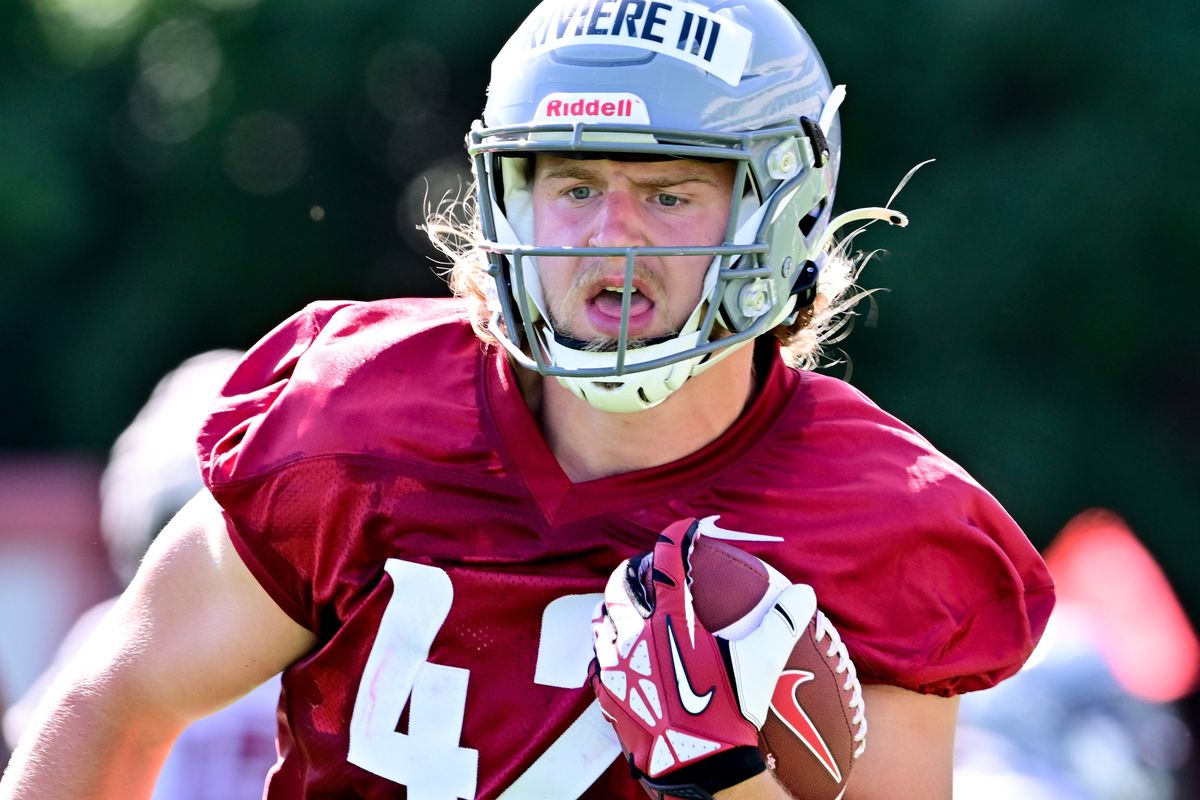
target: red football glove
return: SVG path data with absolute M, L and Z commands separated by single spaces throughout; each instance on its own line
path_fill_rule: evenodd
M 610 578 L 593 627 L 596 656 L 590 681 L 603 711 L 614 726 L 633 773 L 653 796 L 710 800 L 713 793 L 746 780 L 766 769 L 757 742 L 773 689 L 791 651 L 816 611 L 816 600 L 810 586 L 786 585 L 755 630 L 734 642 L 712 635 L 696 620 L 692 603 L 688 558 L 699 524 L 691 518 L 670 525 L 660 536 L 653 553 L 623 562 Z

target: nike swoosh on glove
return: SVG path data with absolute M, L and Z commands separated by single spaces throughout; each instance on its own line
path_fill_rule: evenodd
M 713 635 L 695 618 L 688 556 L 699 533 L 696 519 L 684 519 L 664 529 L 652 553 L 624 561 L 611 576 L 593 624 L 595 654 L 590 681 L 605 715 L 613 724 L 634 775 L 652 795 L 711 800 L 713 793 L 745 781 L 766 769 L 757 742 L 774 687 L 792 649 L 816 612 L 816 598 L 810 586 L 784 584 L 759 625 L 741 638 L 731 641 Z

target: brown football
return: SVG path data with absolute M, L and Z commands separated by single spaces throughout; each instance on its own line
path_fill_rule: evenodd
M 861 742 L 855 741 L 857 708 L 850 707 L 857 687 L 845 688 L 849 672 L 837 673 L 840 657 L 836 652 L 829 654 L 833 638 L 821 629 L 824 618 L 818 611 L 797 643 L 776 686 L 768 717 L 760 732 L 759 746 L 770 769 L 797 800 L 836 800 L 844 790 Z M 698 537 L 690 556 L 693 600 L 697 618 L 710 632 L 717 633 L 730 626 L 758 606 L 770 584 L 769 575 L 762 562 L 728 542 L 704 536 Z

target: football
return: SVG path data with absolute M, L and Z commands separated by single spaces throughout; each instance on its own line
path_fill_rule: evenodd
M 839 653 L 840 639 L 819 609 L 804 635 L 798 641 L 775 688 L 767 719 L 760 732 L 759 745 L 769 768 L 797 800 L 835 800 L 842 795 L 857 755 L 861 754 L 866 727 L 861 712 L 861 692 L 850 671 L 837 672 L 843 655 Z M 693 602 L 697 618 L 707 630 L 735 640 L 756 624 L 770 603 L 762 603 L 771 585 L 771 575 L 764 563 L 728 542 L 700 535 L 695 541 L 690 557 Z

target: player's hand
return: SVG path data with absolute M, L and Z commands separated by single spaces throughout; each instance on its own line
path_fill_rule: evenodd
M 762 772 L 766 766 L 756 744 L 775 684 L 795 644 L 816 611 L 815 595 L 807 585 L 791 585 L 782 590 L 758 626 L 747 635 L 733 642 L 711 635 L 696 618 L 692 602 L 688 558 L 698 523 L 688 518 L 666 528 L 652 553 L 623 562 L 611 576 L 593 625 L 596 656 L 591 681 L 605 715 L 611 720 L 635 776 L 656 797 L 705 798 Z

